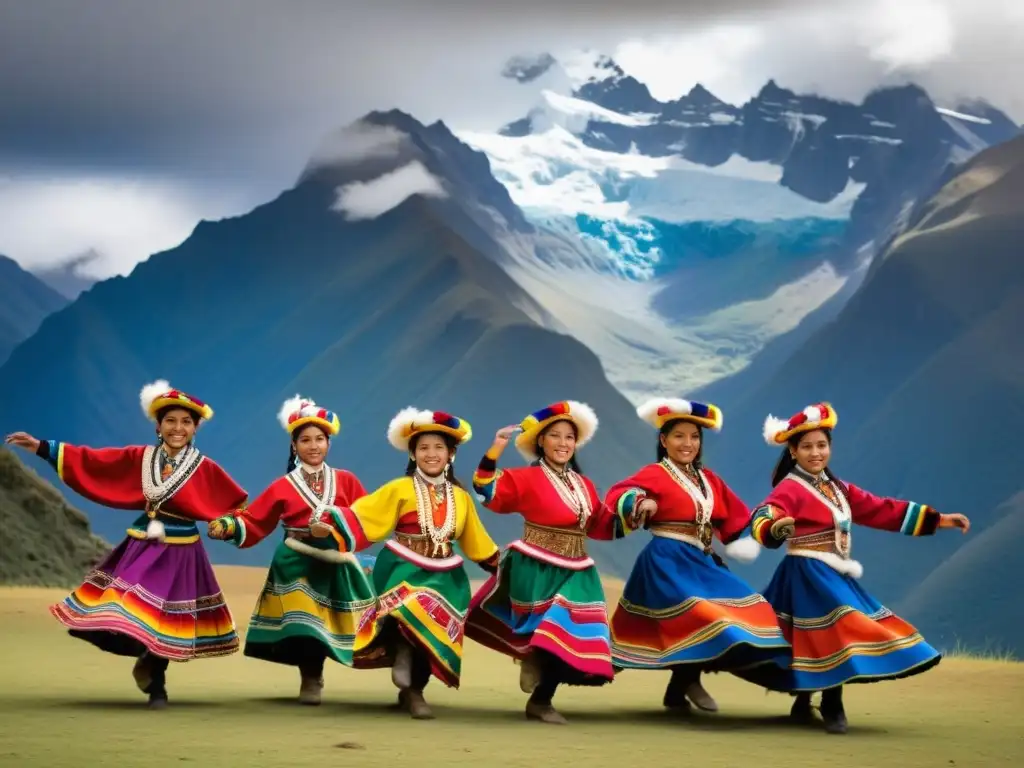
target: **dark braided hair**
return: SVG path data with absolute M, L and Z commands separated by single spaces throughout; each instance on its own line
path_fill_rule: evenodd
M 456 439 L 447 433 L 439 432 L 422 432 L 413 436 L 409 443 L 409 450 L 410 456 L 406 464 L 405 476 L 412 477 L 416 472 L 417 464 L 413 455 L 420 438 L 426 435 L 434 435 L 440 437 L 448 448 L 450 455 L 448 465 L 444 473 L 445 479 L 453 485 L 461 488 L 465 488 L 455 475 L 453 466 L 458 445 Z

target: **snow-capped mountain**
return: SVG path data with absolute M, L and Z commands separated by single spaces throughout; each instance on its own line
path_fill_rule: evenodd
M 665 387 L 688 392 L 743 368 L 768 341 L 789 330 L 842 289 L 860 281 L 874 253 L 900 231 L 917 201 L 937 189 L 954 167 L 985 147 L 1019 133 L 1007 116 L 982 101 L 940 108 L 916 85 L 878 90 L 858 105 L 812 95 L 799 95 L 769 81 L 753 99 L 739 107 L 724 102 L 699 84 L 675 102 L 662 102 L 607 56 L 580 51 L 568 57 L 520 57 L 509 62 L 504 75 L 540 90 L 536 108 L 496 133 L 459 132 L 460 139 L 489 156 L 491 170 L 550 245 L 534 249 L 522 247 L 512 275 L 563 325 L 599 354 L 610 379 L 633 401 Z

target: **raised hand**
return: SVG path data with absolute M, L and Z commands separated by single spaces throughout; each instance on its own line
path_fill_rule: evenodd
M 19 431 L 5 436 L 5 444 L 17 446 L 31 453 L 36 453 L 40 445 L 40 441 L 28 433 Z
M 511 439 L 512 435 L 522 430 L 519 425 L 510 425 L 501 428 L 496 432 L 494 442 L 503 446 Z
M 961 529 L 962 534 L 966 534 L 970 528 L 970 522 L 968 517 L 962 514 L 956 513 L 952 514 L 940 514 L 938 528 L 957 528 Z
M 770 532 L 773 538 L 777 540 L 784 540 L 792 536 L 795 531 L 795 519 L 792 517 L 784 517 L 776 520 L 771 524 Z

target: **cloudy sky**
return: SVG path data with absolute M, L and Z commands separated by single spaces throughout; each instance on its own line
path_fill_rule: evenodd
M 139 259 L 183 241 L 198 220 L 242 213 L 292 184 L 322 135 L 372 109 L 402 108 L 425 122 L 440 119 L 457 129 L 491 130 L 526 113 L 538 96 L 535 88 L 500 79 L 498 72 L 511 55 L 590 48 L 607 52 L 662 99 L 675 98 L 699 81 L 725 100 L 742 104 L 772 76 L 783 86 L 856 101 L 874 86 L 912 79 L 924 85 L 938 102 L 950 106 L 963 97 L 984 97 L 1024 124 L 1024 3 L 1019 0 L 612 0 L 585 2 L 482 0 L 474 5 L 460 0 L 286 0 L 0 0 L 0 251 L 30 268 L 52 265 L 93 247 L 104 256 L 87 267 L 99 276 L 128 272 Z

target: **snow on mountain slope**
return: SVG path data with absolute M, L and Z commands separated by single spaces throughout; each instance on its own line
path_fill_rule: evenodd
M 740 218 L 753 221 L 814 217 L 847 219 L 851 208 L 864 185 L 851 181 L 842 194 L 827 203 L 814 202 L 780 185 L 783 169 L 770 163 L 749 161 L 737 155 L 718 166 L 706 166 L 675 156 L 647 157 L 632 147 L 630 152 L 620 153 L 590 147 L 564 127 L 556 125 L 528 136 L 507 136 L 474 132 L 460 132 L 460 139 L 488 155 L 494 175 L 508 188 L 510 196 L 528 215 L 554 213 L 573 215 L 580 213 L 615 220 L 636 220 L 644 216 L 669 221 L 729 221 Z

